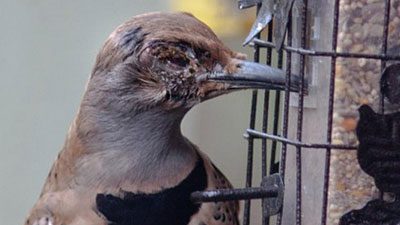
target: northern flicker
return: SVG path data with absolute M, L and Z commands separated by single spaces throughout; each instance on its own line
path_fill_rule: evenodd
M 238 224 L 238 201 L 195 204 L 189 198 L 191 192 L 223 188 L 230 188 L 231 184 L 206 155 L 181 134 L 180 125 L 183 117 L 194 105 L 211 98 L 237 90 L 252 88 L 275 89 L 284 89 L 285 77 L 283 71 L 244 60 L 244 55 L 229 50 L 207 26 L 188 13 L 160 13 L 156 12 L 136 16 L 121 25 L 111 34 L 98 55 L 77 114 L 70 127 L 63 149 L 59 154 L 50 171 L 40 196 L 26 220 L 25 225 L 103 225 L 107 224 L 120 225 L 233 225 Z M 298 88 L 298 77 L 292 77 L 291 89 Z

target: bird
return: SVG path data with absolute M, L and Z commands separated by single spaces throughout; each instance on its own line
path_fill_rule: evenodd
M 356 209 L 346 213 L 341 217 L 339 221 L 339 225 L 383 225 L 394 224 L 392 225 L 400 224 L 400 203 L 398 200 L 394 201 L 386 201 L 382 199 L 373 199 L 368 202 L 360 209 Z
M 69 128 L 64 145 L 51 168 L 40 195 L 26 219 L 25 225 L 187 225 L 238 225 L 239 205 L 237 201 L 206 203 L 195 203 L 190 200 L 190 192 L 232 188 L 231 183 L 203 152 L 183 135 L 180 128 L 181 121 L 185 115 L 193 106 L 212 98 L 238 90 L 249 89 L 289 89 L 295 92 L 299 87 L 299 77 L 292 75 L 290 84 L 287 84 L 284 71 L 271 67 L 247 61 L 244 54 L 232 51 L 223 44 L 209 27 L 189 13 L 183 12 L 150 12 L 133 17 L 116 28 L 110 35 L 97 55 L 95 64 L 90 75 L 77 113 Z
M 398 125 L 400 121 L 400 113 L 398 112 L 386 114 L 375 113 L 369 105 L 362 105 L 359 109 L 360 118 L 356 128 L 356 132 L 359 142 L 357 154 L 357 158 L 361 168 L 368 174 L 374 178 L 375 184 L 380 191 L 394 193 L 398 196 L 400 193 L 400 176 L 397 174 L 400 167 L 400 148 L 399 129 Z

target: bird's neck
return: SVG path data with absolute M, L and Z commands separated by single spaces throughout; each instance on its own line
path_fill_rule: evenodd
M 181 133 L 180 125 L 185 112 L 168 112 L 161 110 L 154 109 L 138 113 L 133 113 L 126 117 L 122 117 L 114 113 L 103 112 L 91 114 L 90 111 L 79 113 L 76 123 L 76 132 L 84 147 L 87 157 L 83 159 L 82 166 L 86 167 L 99 164 L 104 168 L 98 169 L 107 174 L 99 174 L 99 176 L 134 181 L 150 179 L 163 179 L 179 171 L 185 170 L 190 171 L 195 164 L 198 156 L 194 147 Z M 112 180 L 109 182 L 121 182 L 118 180 Z M 92 172 L 87 176 L 94 177 Z M 82 170 L 92 170 L 92 168 L 86 168 Z
M 99 110 L 95 108 L 81 109 L 78 115 L 76 124 L 78 124 L 76 130 L 79 137 L 85 144 L 85 148 L 92 152 L 115 150 L 122 151 L 133 151 L 138 152 L 145 151 L 150 154 L 153 153 L 162 154 L 168 146 L 176 144 L 175 142 L 183 140 L 184 138 L 181 132 L 180 126 L 184 113 L 180 112 L 170 112 L 157 109 L 152 109 L 142 112 L 133 112 L 129 114 L 120 114 L 117 112 L 103 110 Z

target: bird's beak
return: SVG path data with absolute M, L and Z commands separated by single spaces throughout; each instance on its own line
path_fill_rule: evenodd
M 227 84 L 227 89 L 261 89 L 280 90 L 284 90 L 286 85 L 286 75 L 284 71 L 279 69 L 273 68 L 269 66 L 253 62 L 241 60 L 236 60 L 231 67 L 235 68 L 229 73 L 227 69 L 220 71 L 214 71 L 208 74 L 204 77 L 202 79 L 219 83 Z M 298 92 L 300 88 L 300 77 L 296 75 L 291 75 L 290 84 L 290 91 Z M 305 80 L 304 87 L 306 87 L 306 82 Z

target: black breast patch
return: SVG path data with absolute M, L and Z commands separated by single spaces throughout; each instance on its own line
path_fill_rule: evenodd
M 200 158 L 195 167 L 189 175 L 178 185 L 171 188 L 165 189 L 160 192 L 152 194 L 133 193 L 129 192 L 125 193 L 123 198 L 117 197 L 110 194 L 97 194 L 96 199 L 96 204 L 98 211 L 104 215 L 111 225 L 188 225 L 191 216 L 199 210 L 200 204 L 193 203 L 190 199 L 190 194 L 195 191 L 202 191 L 206 189 L 207 185 L 207 175 L 204 166 L 204 161 Z

